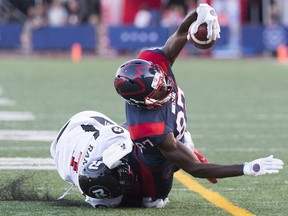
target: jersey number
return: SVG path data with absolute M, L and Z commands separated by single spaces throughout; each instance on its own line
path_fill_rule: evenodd
M 185 110 L 184 99 L 184 93 L 178 86 L 178 94 L 177 101 L 177 105 L 182 108 L 182 109 L 178 111 L 176 119 L 176 129 L 178 133 L 176 139 L 179 140 L 184 136 L 184 134 L 186 127 L 186 120 L 184 110 Z
M 186 129 L 186 119 L 184 111 L 185 109 L 184 97 L 184 93 L 178 86 L 178 93 L 177 102 L 176 100 L 177 106 L 179 106 L 181 109 L 177 112 L 176 121 L 176 129 L 178 133 L 176 139 L 179 140 L 183 137 Z M 140 143 L 135 143 L 141 150 L 145 149 L 145 145 L 149 144 L 149 145 L 153 146 L 153 143 L 148 139 Z M 172 104 L 172 106 L 176 106 L 176 104 Z M 173 111 L 173 108 L 172 109 Z

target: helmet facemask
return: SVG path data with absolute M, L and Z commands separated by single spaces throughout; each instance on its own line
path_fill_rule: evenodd
M 170 101 L 172 97 L 173 83 L 174 83 L 172 79 L 170 77 L 166 76 L 165 75 L 165 74 L 160 68 L 156 66 L 158 72 L 155 73 L 151 86 L 154 90 L 147 96 L 144 99 L 144 103 L 147 107 L 148 108 L 153 108 L 160 107 L 164 105 Z

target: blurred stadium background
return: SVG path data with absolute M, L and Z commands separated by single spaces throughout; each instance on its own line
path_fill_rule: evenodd
M 60 53 L 70 51 L 75 43 L 81 46 L 83 54 L 91 54 L 103 56 L 130 54 L 144 47 L 161 46 L 166 39 L 175 29 L 186 13 L 196 8 L 199 3 L 206 2 L 212 5 L 217 11 L 222 30 L 221 39 L 212 50 L 203 52 L 188 45 L 181 55 L 206 55 L 214 57 L 226 57 L 275 56 L 279 45 L 287 45 L 288 25 L 288 2 L 284 0 L 209 0 L 205 1 L 197 0 L 69 0 L 0 0 L 0 52 L 11 52 L 28 55 L 38 53 L 44 54 L 52 51 Z

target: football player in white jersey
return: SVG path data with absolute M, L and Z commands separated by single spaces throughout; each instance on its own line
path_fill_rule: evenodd
M 106 116 L 98 112 L 92 111 L 84 111 L 73 116 L 61 129 L 57 137 L 53 142 L 50 149 L 51 155 L 54 158 L 57 170 L 62 179 L 78 187 L 81 193 L 86 196 L 86 202 L 95 207 L 115 207 L 119 205 L 126 190 L 132 186 L 133 178 L 130 167 L 124 157 L 132 151 L 132 142 L 130 138 L 129 132 Z

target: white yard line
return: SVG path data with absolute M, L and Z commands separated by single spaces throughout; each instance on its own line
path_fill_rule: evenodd
M 0 130 L 0 140 L 11 141 L 15 140 L 20 141 L 53 141 L 56 137 L 58 133 L 58 131 L 41 131 L 19 130 Z
M 16 170 L 14 169 L 24 170 L 22 169 L 37 170 L 54 170 L 56 169 L 54 161 L 52 158 L 7 158 L 4 157 L 0 158 L 0 170 L 11 169 Z
M 0 106 L 12 106 L 16 104 L 16 101 L 6 98 L 0 98 Z
M 35 116 L 30 112 L 22 112 L 6 111 L 0 111 L 0 122 L 3 121 L 28 121 L 35 120 Z

